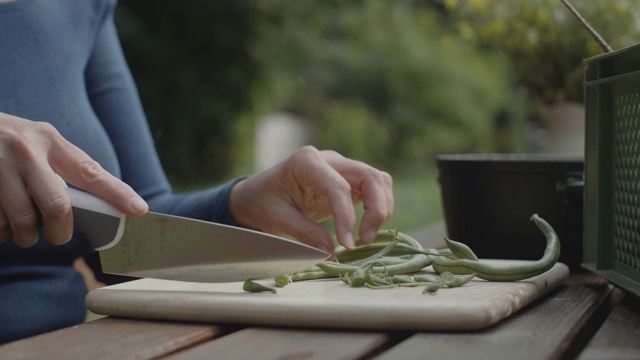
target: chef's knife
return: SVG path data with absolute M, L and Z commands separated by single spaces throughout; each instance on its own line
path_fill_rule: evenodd
M 128 217 L 105 202 L 86 192 L 68 188 L 68 193 L 71 201 L 75 226 L 99 252 L 102 268 L 105 273 L 195 282 L 221 282 L 242 281 L 248 279 L 264 279 L 305 269 L 320 262 L 330 256 L 327 252 L 296 241 L 256 231 L 226 225 L 151 212 L 136 218 Z

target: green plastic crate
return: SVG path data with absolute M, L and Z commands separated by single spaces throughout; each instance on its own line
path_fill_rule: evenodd
M 602 276 L 617 285 L 640 296 L 640 44 L 595 57 L 586 60 L 585 83 L 586 125 L 584 212 L 584 267 Z

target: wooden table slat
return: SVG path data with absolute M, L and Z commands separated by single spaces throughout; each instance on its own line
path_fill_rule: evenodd
M 420 333 L 409 338 L 375 359 L 382 360 L 417 358 L 427 355 L 431 358 L 462 359 L 467 360 L 471 358 L 484 359 L 540 359 L 571 358 L 571 353 L 581 350 L 566 347 L 573 344 L 579 345 L 580 341 L 573 337 L 580 336 L 586 337 L 585 344 L 590 334 L 581 334 L 581 329 L 588 327 L 591 321 L 597 321 L 594 313 L 601 312 L 602 321 L 611 305 L 609 302 L 613 288 L 605 281 L 594 276 L 578 276 L 574 275 L 563 287 L 534 303 L 527 308 L 493 327 L 481 332 L 465 333 Z
M 622 359 L 640 359 L 640 299 L 632 294 L 627 293 L 619 305 L 617 305 L 584 350 L 580 355 L 579 360 Z
M 211 360 L 222 359 L 227 360 L 254 359 L 258 358 L 262 360 L 281 359 L 329 360 L 334 359 L 361 359 L 384 350 L 391 340 L 391 336 L 384 333 L 317 330 L 309 330 L 278 328 L 248 328 L 199 345 L 193 348 L 173 355 L 167 358 L 173 360 L 185 360 L 206 359 Z
M 132 320 L 112 318 L 105 318 L 80 325 L 48 333 L 0 346 L 0 359 L 89 359 L 93 360 L 110 359 L 153 359 L 185 349 L 211 339 L 221 333 L 221 328 L 209 325 L 184 324 L 165 322 Z
M 0 359 L 163 359 L 180 360 L 203 359 L 325 359 L 382 360 L 435 358 L 456 359 L 574 359 L 584 360 L 607 359 L 640 359 L 640 298 L 613 287 L 604 279 L 590 273 L 572 274 L 564 285 L 508 318 L 485 330 L 473 332 L 456 332 L 436 331 L 417 333 L 406 331 L 350 331 L 346 330 L 241 326 L 234 327 L 203 324 L 107 318 L 0 346 Z M 410 233 L 426 247 L 439 247 L 443 231 L 443 222 Z

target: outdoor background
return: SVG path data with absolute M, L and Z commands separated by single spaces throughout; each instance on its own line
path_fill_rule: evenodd
M 603 51 L 559 0 L 432 0 L 310 1 L 247 0 L 185 1 L 157 0 L 120 0 L 116 13 L 116 23 L 128 62 L 135 77 L 161 159 L 176 190 L 181 191 L 213 185 L 239 175 L 253 173 L 273 160 L 263 158 L 276 148 L 305 144 L 335 150 L 389 172 L 394 178 L 396 211 L 388 226 L 405 230 L 439 220 L 442 214 L 434 155 L 444 153 L 535 152 L 544 150 L 547 124 L 545 109 L 556 103 L 582 104 L 582 60 Z M 571 2 L 616 50 L 640 42 L 638 19 L 639 2 L 632 0 L 575 0 Z

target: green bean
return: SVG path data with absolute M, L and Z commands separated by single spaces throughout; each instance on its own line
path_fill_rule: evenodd
M 337 277 L 334 275 L 329 274 L 318 268 L 318 270 L 312 271 L 303 271 L 289 274 L 285 275 L 281 275 L 277 276 L 274 280 L 277 287 L 283 287 L 293 282 L 299 281 L 320 279 Z
M 362 266 L 352 273 L 349 278 L 349 286 L 354 287 L 359 287 L 363 286 L 366 282 L 367 273 L 373 265 L 372 264 L 370 265 Z
M 354 287 L 365 286 L 378 289 L 383 288 L 425 286 L 424 293 L 436 293 L 442 286 L 452 287 L 461 286 L 467 283 L 475 276 L 489 281 L 516 281 L 538 275 L 550 269 L 559 260 L 560 244 L 553 228 L 535 213 L 531 218 L 547 238 L 547 246 L 541 259 L 523 264 L 493 264 L 481 261 L 477 257 L 467 245 L 445 238 L 448 248 L 437 250 L 432 249 L 424 250 L 419 242 L 407 235 L 396 231 L 380 230 L 372 244 L 363 244 L 360 240 L 357 247 L 352 249 L 343 248 L 336 253 L 336 261 L 324 261 L 315 266 L 295 273 L 275 277 L 276 286 L 280 287 L 296 281 L 337 277 L 350 286 Z M 404 275 L 417 272 L 430 265 L 441 275 L 436 278 L 429 275 L 419 274 L 411 276 Z M 250 286 L 245 282 L 246 291 L 276 291 L 274 289 L 254 283 Z
M 370 277 L 370 272 L 375 263 L 376 262 L 369 262 L 358 267 L 354 272 L 350 274 L 349 281 L 349 286 L 354 287 L 360 287 L 365 285 Z
M 397 246 L 391 249 L 388 255 L 391 256 L 396 256 L 406 254 L 409 249 L 408 247 L 423 250 L 422 246 L 419 242 L 408 235 L 394 230 L 379 230 L 373 243 L 369 244 L 361 244 L 352 249 L 344 249 L 336 252 L 335 256 L 338 262 L 347 263 L 359 262 L 363 263 L 371 260 L 371 257 L 376 255 L 390 242 L 397 238 L 398 242 L 405 245 Z M 362 241 L 358 241 L 359 245 Z
M 318 266 L 314 266 L 294 273 L 279 276 L 275 278 L 276 285 L 282 287 L 292 282 L 317 279 L 330 278 L 336 277 L 348 271 L 352 273 L 354 269 L 343 269 L 338 265 L 328 265 L 333 271 L 326 272 Z M 377 253 L 382 249 L 388 245 L 389 239 L 393 240 L 395 231 L 387 230 L 379 230 L 376 240 L 379 242 L 369 249 L 365 249 L 367 252 L 373 250 Z M 402 233 L 398 232 L 399 241 L 410 244 L 420 246 L 418 242 Z M 404 261 L 397 258 L 384 258 L 376 261 L 384 265 L 403 263 Z M 356 258 L 361 259 L 363 255 L 371 256 L 372 255 L 364 252 L 352 251 L 358 249 L 348 249 L 342 248 L 342 252 L 346 251 Z M 338 250 L 337 254 L 341 253 Z
M 413 277 L 405 275 L 395 275 L 392 277 L 386 277 L 382 274 L 368 274 L 367 276 L 365 285 L 370 288 L 375 289 L 384 289 L 396 287 L 410 287 L 425 286 L 423 293 L 434 293 L 444 286 L 451 287 L 456 287 L 464 285 L 470 281 L 476 274 L 466 275 L 455 275 L 449 272 L 445 272 L 436 278 L 426 278 L 422 277 L 422 279 L 426 279 L 426 281 L 417 281 L 415 276 Z
M 427 255 L 419 254 L 413 256 L 411 259 L 394 264 L 386 265 L 386 270 L 390 276 L 401 274 L 407 274 L 417 272 L 430 265 L 433 263 L 433 259 Z M 358 269 L 358 265 L 348 264 L 343 264 L 329 261 L 325 261 L 317 265 L 325 272 L 334 276 L 338 276 L 341 274 L 347 273 L 351 274 Z M 381 266 L 374 266 L 371 270 L 374 272 L 383 272 L 384 268 Z M 380 259 L 384 262 L 385 259 Z
M 372 244 L 377 243 L 387 243 L 391 241 L 396 237 L 400 243 L 404 243 L 418 248 L 422 249 L 422 246 L 419 242 L 409 235 L 405 233 L 397 231 L 397 229 L 382 229 L 384 230 L 379 230 Z M 357 247 L 367 245 L 359 239 L 356 241 Z
M 439 278 L 440 277 L 436 276 L 429 274 L 418 274 L 413 276 L 415 282 L 432 282 L 438 280 Z
M 445 241 L 448 247 L 451 251 L 452 255 L 459 259 L 479 260 L 474 252 L 467 245 L 463 243 L 454 241 L 449 239 L 445 237 Z
M 351 284 L 350 283 L 350 274 L 346 273 L 345 274 L 339 275 L 340 280 L 347 285 Z
M 406 263 L 409 260 L 413 258 L 413 256 L 409 257 L 411 258 L 391 257 L 384 257 L 378 260 L 377 263 L 381 265 L 388 266 L 402 264 Z
M 371 256 L 375 256 L 380 250 L 384 248 L 385 244 L 381 243 L 365 245 L 360 247 L 361 249 L 357 248 L 346 250 L 341 254 L 336 257 L 338 262 L 356 264 L 365 262 L 370 259 Z M 387 253 L 387 256 L 400 256 L 420 254 L 435 256 L 441 256 L 438 251 L 431 249 L 427 250 L 419 249 L 403 243 L 399 243 Z M 368 258 L 360 259 L 359 257 L 364 255 L 368 255 Z
M 267 291 L 271 292 L 275 294 L 278 292 L 275 288 L 269 287 L 253 281 L 254 280 L 248 279 L 243 284 L 243 290 L 249 292 L 262 292 Z
M 289 277 L 293 283 L 294 282 L 308 280 L 315 280 L 319 279 L 332 278 L 337 276 L 335 275 L 331 275 L 322 270 L 317 270 L 319 271 L 310 272 L 294 273 L 289 275 Z
M 326 261 L 318 265 L 321 269 L 330 274 L 339 275 L 345 273 L 353 274 L 362 264 L 368 264 L 372 261 L 379 262 L 382 257 L 386 255 L 396 247 L 401 240 L 412 244 L 416 247 L 422 248 L 420 244 L 414 239 L 401 233 L 396 230 L 394 233 L 394 240 L 384 246 L 383 250 L 356 263 L 348 264 L 342 264 L 335 262 Z M 391 275 L 417 271 L 432 264 L 431 258 L 425 254 L 415 254 L 412 258 L 397 264 L 390 265 L 390 269 Z M 389 231 L 379 232 L 379 237 L 388 236 Z M 375 269 L 375 271 L 380 271 L 380 269 Z
M 339 276 L 345 274 L 351 274 L 357 270 L 360 266 L 349 264 L 344 264 L 332 261 L 324 261 L 320 263 L 319 262 L 318 267 L 320 268 L 326 273 L 332 276 Z
M 405 263 L 411 261 L 414 257 L 418 255 L 423 255 L 419 258 L 423 259 L 426 256 L 442 256 L 437 251 L 423 250 L 419 250 L 408 246 L 404 244 L 397 244 L 394 248 L 389 251 L 388 256 L 384 259 L 389 259 L 386 263 Z M 374 259 L 372 257 L 364 260 L 352 262 L 344 263 L 344 265 L 352 265 L 357 266 L 368 262 Z M 401 253 L 406 255 L 401 256 L 397 256 Z M 424 266 L 430 265 L 429 263 Z
M 475 274 L 459 275 L 455 275 L 450 272 L 444 272 L 439 276 L 447 287 L 458 287 L 464 285 L 470 281 L 475 277 Z
M 390 285 L 390 282 L 385 278 L 387 277 L 380 277 L 375 274 L 370 273 L 365 276 L 365 280 L 367 284 L 376 286 L 385 285 Z
M 440 256 L 443 256 L 448 257 L 453 259 L 457 258 L 453 254 L 451 250 L 452 249 L 446 248 L 442 249 L 439 249 L 438 252 Z
M 292 282 L 321 279 L 332 278 L 338 277 L 341 274 L 348 272 L 353 272 L 354 268 L 352 267 L 343 267 L 344 264 L 330 262 L 330 265 L 322 265 L 326 270 L 327 266 L 333 270 L 326 272 L 321 267 L 316 266 L 297 272 L 285 275 L 280 275 L 274 279 L 278 287 L 282 287 L 287 285 Z M 392 266 L 401 264 L 405 264 L 407 260 L 402 259 L 395 257 L 381 258 L 377 262 L 381 266 L 373 266 L 376 271 L 381 270 L 381 267 L 386 266 Z M 429 266 L 431 264 L 425 261 L 423 267 Z M 396 267 L 392 267 L 394 270 Z
M 408 274 L 417 272 L 428 266 L 433 265 L 433 259 L 428 255 L 420 254 L 416 254 L 411 259 L 395 264 L 390 264 L 386 265 L 386 270 L 390 276 L 401 274 Z M 381 269 L 378 269 L 378 267 L 374 267 L 373 270 L 375 272 L 380 272 Z
M 391 282 L 395 284 L 406 283 L 412 283 L 416 281 L 410 276 L 406 275 L 393 275 L 391 278 Z
M 336 277 L 335 275 L 328 274 L 321 269 L 317 266 L 312 266 L 312 267 L 293 273 L 278 276 L 274 279 L 277 287 L 283 287 L 293 282 L 299 281 L 319 279 L 329 278 Z
M 444 284 L 444 283 L 440 278 L 439 280 L 432 282 L 428 283 L 423 291 L 423 295 L 425 293 L 435 294 Z
M 380 252 L 375 255 L 370 257 L 366 262 L 358 266 L 351 274 L 350 278 L 349 285 L 353 287 L 358 287 L 363 286 L 366 282 L 366 277 L 376 263 L 378 259 L 386 255 L 392 248 L 398 244 L 398 239 L 397 235 L 398 231 L 396 229 L 393 241 L 386 245 Z
M 460 275 L 475 273 L 477 277 L 487 280 L 494 281 L 516 281 L 526 279 L 543 273 L 551 269 L 558 260 L 560 253 L 560 242 L 554 230 L 545 220 L 534 214 L 530 218 L 544 234 L 547 240 L 547 245 L 543 255 L 539 260 L 522 264 L 489 264 L 481 261 L 477 261 L 466 259 L 461 259 L 453 260 L 441 257 L 434 258 L 433 269 L 440 273 L 447 271 Z
M 371 289 L 386 289 L 398 287 L 399 284 L 395 284 L 379 285 L 373 285 L 369 283 L 365 283 L 365 286 Z
M 455 275 L 449 272 L 444 272 L 437 278 L 426 278 L 425 275 L 411 277 L 407 276 L 395 276 L 391 278 L 391 284 L 379 283 L 373 283 L 372 281 L 368 287 L 375 289 L 379 289 L 397 287 L 408 287 L 425 286 L 423 293 L 429 293 L 433 294 L 444 286 L 451 287 L 456 287 L 461 286 L 467 283 L 475 276 L 474 274 L 468 275 Z M 419 282 L 417 279 L 423 280 Z
M 453 283 L 455 280 L 455 275 L 450 272 L 446 271 L 442 273 L 441 273 L 439 277 L 444 283 L 445 284 L 449 283 Z
M 358 264 L 349 263 L 347 264 L 331 261 L 324 261 L 324 262 L 317 264 L 319 271 L 325 271 L 321 269 L 327 269 L 327 267 L 335 268 L 335 271 L 329 271 L 333 274 L 337 275 L 344 272 L 353 272 L 349 269 L 354 269 L 358 267 Z M 375 262 L 381 266 L 390 266 L 404 264 L 409 260 L 413 259 L 413 257 L 404 259 L 399 257 L 383 257 Z
M 277 287 L 283 287 L 291 283 L 292 282 L 291 278 L 287 275 L 279 275 L 281 276 L 277 276 L 274 280 Z
M 416 282 L 418 281 L 411 283 L 402 283 L 396 285 L 399 287 L 415 287 L 422 286 L 426 286 L 431 282 Z

